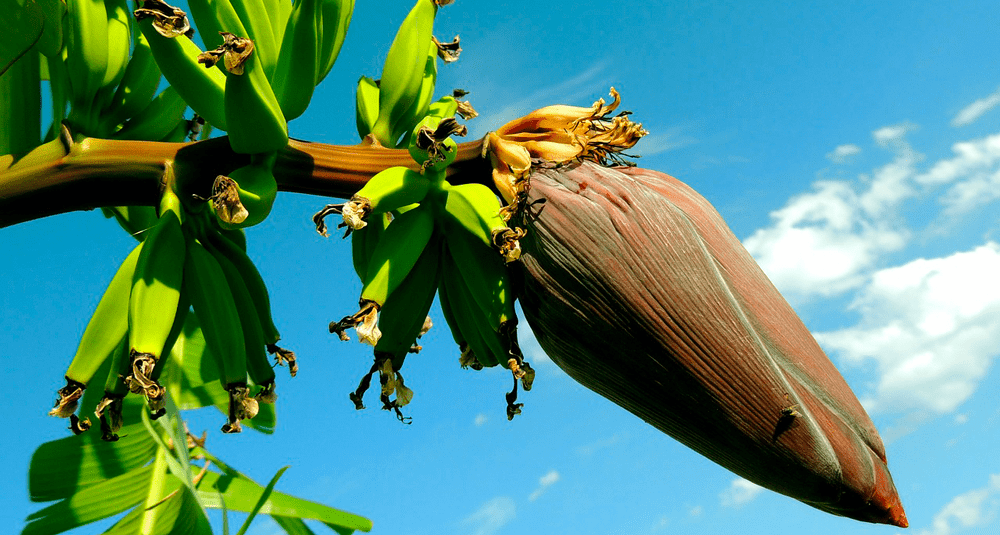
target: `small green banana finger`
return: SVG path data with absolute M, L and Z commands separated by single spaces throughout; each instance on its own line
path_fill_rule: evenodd
M 434 0 L 417 0 L 415 5 L 401 24 L 389 51 L 383 68 L 380 85 L 379 116 L 372 130 L 377 140 L 385 147 L 395 147 L 398 140 L 391 137 L 397 125 L 404 117 L 412 102 L 418 95 L 425 68 L 428 47 L 431 42 L 434 19 L 437 8 Z
M 321 0 L 322 20 L 320 27 L 322 35 L 319 51 L 319 61 L 317 62 L 316 83 L 321 82 L 331 70 L 338 56 L 345 39 L 352 17 L 355 0 Z
M 404 167 L 398 166 L 383 170 L 370 179 L 344 206 L 342 212 L 345 223 L 351 228 L 356 230 L 364 227 L 369 216 L 393 211 L 405 206 L 423 201 L 432 185 L 432 179 L 439 179 L 439 176 L 429 177 Z
M 286 120 L 290 121 L 302 115 L 308 106 L 317 83 L 316 73 L 317 69 L 316 64 L 319 58 L 320 37 L 322 30 L 322 22 L 320 8 L 320 0 L 299 0 L 294 6 L 287 23 L 277 62 L 272 84 L 274 91 Z
M 401 359 L 410 351 L 423 328 L 437 289 L 440 272 L 441 244 L 440 236 L 435 235 L 426 246 L 415 264 L 399 287 L 389 296 L 380 310 L 378 326 L 382 335 L 374 350 L 392 354 L 397 370 L 402 363 Z
M 407 109 L 394 126 L 392 133 L 392 138 L 399 141 L 398 147 L 407 147 L 414 128 L 419 121 L 424 118 L 433 99 L 437 76 L 438 46 L 432 41 L 429 46 L 427 55 L 418 92 Z
M 461 349 L 461 339 L 468 345 L 460 358 L 460 363 L 476 369 L 495 366 L 500 362 L 487 342 L 476 316 L 481 315 L 477 305 L 472 301 L 458 271 L 453 262 L 447 256 L 451 253 L 444 252 L 442 256 L 441 267 L 442 273 L 439 284 L 439 293 L 443 306 L 449 309 L 452 320 L 449 324 Z
M 274 399 L 274 384 L 275 374 L 269 363 L 266 351 L 265 335 L 256 306 L 243 276 L 226 254 L 212 246 L 212 241 L 207 239 L 201 242 L 215 259 L 221 268 L 233 297 L 244 337 L 244 345 L 246 352 L 247 371 L 254 384 L 261 387 L 265 394 L 265 399 L 272 403 Z
M 64 418 L 75 412 L 77 403 L 99 368 L 120 346 L 128 331 L 128 314 L 129 300 L 136 264 L 143 246 L 141 241 L 123 261 L 98 304 L 82 336 L 75 355 L 65 374 L 67 385 L 58 391 L 59 399 L 49 414 Z
M 66 62 L 68 69 L 74 111 L 80 116 L 89 117 L 97 92 L 103 85 L 108 63 L 108 18 L 104 0 L 73 0 L 66 3 Z
M 126 0 L 104 0 L 105 4 L 107 20 L 107 64 L 101 87 L 108 88 L 114 88 L 120 83 L 126 69 L 130 54 L 131 38 L 131 14 L 128 9 Z
M 102 434 L 101 438 L 105 441 L 113 442 L 119 439 L 117 432 L 123 425 L 123 399 L 130 392 L 125 380 L 131 372 L 128 341 L 127 337 L 123 337 L 122 341 L 113 352 L 110 370 L 104 386 L 104 395 L 95 407 L 95 416 L 99 419 Z
M 264 0 L 238 0 L 233 5 L 246 33 L 231 32 L 251 39 L 254 43 L 254 51 L 268 80 L 272 79 L 277 61 L 281 41 L 276 42 L 267 13 Z
M 391 217 L 389 213 L 384 213 L 379 215 L 369 217 L 366 226 L 351 232 L 352 260 L 355 270 L 360 280 L 366 280 L 369 262 L 385 230 L 390 223 Z
M 225 42 L 221 32 L 228 32 L 236 35 L 247 36 L 248 32 L 242 22 L 234 4 L 229 0 L 189 0 L 188 5 L 196 26 L 207 50 L 212 50 L 217 48 Z
M 251 52 L 243 65 L 242 73 L 227 72 L 224 103 L 230 144 L 234 152 L 246 154 L 269 153 L 285 148 L 288 141 L 287 125 L 280 106 L 268 80 L 261 62 L 256 53 Z
M 195 238 L 189 237 L 187 241 L 187 253 L 185 259 L 185 291 L 190 297 L 195 312 L 200 320 L 206 343 L 215 357 L 224 385 L 230 396 L 229 417 L 222 429 L 224 433 L 234 433 L 242 431 L 240 421 L 256 413 L 254 404 L 248 400 L 247 367 L 245 340 L 236 303 L 223 271 L 217 260 Z
M 144 241 L 142 250 L 137 260 L 128 307 L 129 341 L 131 362 L 133 367 L 131 381 L 139 386 L 129 387 L 134 390 L 141 388 L 146 396 L 154 412 L 162 408 L 164 389 L 153 378 L 151 374 L 161 356 L 174 325 L 181 297 L 186 243 L 181 227 L 182 209 L 179 198 L 168 187 L 161 202 L 159 220 Z
M 444 188 L 447 193 L 447 199 L 445 203 L 445 216 L 441 218 L 441 223 L 447 227 L 445 232 L 464 231 L 482 243 L 485 247 L 495 247 L 507 262 L 515 261 L 520 255 L 519 239 L 523 236 L 523 232 L 508 228 L 500 214 L 501 207 L 498 199 L 491 189 L 481 184 L 463 184 L 456 187 L 446 183 Z
M 356 92 L 356 124 L 358 133 L 361 139 L 363 139 L 370 134 L 378 117 L 379 107 L 379 87 L 375 80 L 363 76 L 359 80 Z
M 203 52 L 187 35 L 180 35 L 170 38 L 161 35 L 153 26 L 153 17 L 137 18 L 139 28 L 148 42 L 154 58 L 163 75 L 174 89 L 197 114 L 216 127 L 223 130 L 227 129 L 224 101 L 226 77 L 218 68 L 207 68 L 198 61 Z

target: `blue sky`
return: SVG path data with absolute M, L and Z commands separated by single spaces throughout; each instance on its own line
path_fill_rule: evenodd
M 1000 375 L 995 364 L 1000 348 L 1000 61 L 995 2 L 829 2 L 822 6 L 783 2 L 458 2 L 440 12 L 435 33 L 442 40 L 460 34 L 464 50 L 458 63 L 442 67 L 438 91 L 465 88 L 481 116 L 468 124 L 474 137 L 545 104 L 589 104 L 613 86 L 651 134 L 636 147 L 641 166 L 675 175 L 709 198 L 803 318 L 865 405 L 887 444 L 888 459 L 914 534 L 935 535 L 995 533 L 1000 522 L 1000 461 L 993 453 L 1000 441 Z M 291 463 L 277 488 L 370 517 L 377 533 L 482 535 L 574 532 L 584 534 L 719 533 L 896 533 L 904 531 L 835 517 L 742 481 L 573 381 L 543 356 L 525 328 L 521 336 L 539 375 L 521 416 L 509 423 L 503 415 L 508 377 L 498 369 L 478 373 L 459 369 L 456 350 L 437 307 L 423 353 L 408 360 L 406 382 L 415 391 L 409 427 L 373 408 L 356 412 L 346 397 L 370 364 L 365 346 L 341 342 L 325 331 L 328 322 L 353 311 L 360 288 L 349 265 L 349 243 L 317 235 L 308 219 L 326 200 L 283 193 L 268 221 L 248 231 L 251 253 L 270 285 L 275 314 L 287 343 L 301 358 L 300 375 L 279 384 L 278 433 L 222 436 L 220 414 L 209 411 L 191 414 L 192 430 L 209 429 L 209 447 L 261 482 Z M 38 506 L 26 500 L 26 466 L 36 445 L 67 434 L 62 422 L 45 416 L 79 337 L 109 279 L 134 242 L 113 223 L 92 212 L 67 214 L 0 230 L 7 261 L 0 265 L 0 343 L 8 384 L 0 409 L 8 418 L 7 461 L 0 470 L 8 505 L 0 514 L 0 525 L 17 526 Z M 354 144 L 353 90 L 359 75 L 377 76 L 395 29 L 412 3 L 408 1 L 359 2 L 342 58 L 316 94 L 307 114 L 289 125 L 293 137 L 333 143 Z M 278 527 L 261 521 L 251 533 L 271 535 Z

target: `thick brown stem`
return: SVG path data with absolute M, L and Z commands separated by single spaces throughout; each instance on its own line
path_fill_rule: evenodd
M 27 221 L 66 212 L 122 205 L 155 205 L 159 201 L 164 171 L 172 162 L 176 175 L 188 194 L 207 195 L 216 176 L 227 173 L 249 162 L 248 156 L 234 153 L 229 146 L 228 139 L 223 137 L 192 143 L 169 143 L 85 138 L 74 143 L 68 152 L 51 146 L 30 154 L 5 167 L 13 159 L 0 156 L 0 228 Z M 387 168 L 402 165 L 418 169 L 406 150 L 366 146 L 340 146 L 292 140 L 276 161 L 275 174 L 281 191 L 305 193 L 329 197 L 348 198 L 375 174 Z M 449 176 L 461 175 L 459 182 L 480 181 L 489 184 L 490 166 L 481 156 L 482 140 L 459 144 L 459 153 L 455 163 L 448 169 Z

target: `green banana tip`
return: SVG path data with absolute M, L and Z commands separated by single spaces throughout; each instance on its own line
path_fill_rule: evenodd
M 222 427 L 222 432 L 227 434 L 234 433 L 240 433 L 242 430 L 241 420 L 250 419 L 256 416 L 259 411 L 259 404 L 256 398 L 249 396 L 249 389 L 246 383 L 230 383 L 225 387 L 229 394 L 228 421 Z
M 203 52 L 198 56 L 197 61 L 209 68 L 215 66 L 221 58 L 226 70 L 232 75 L 243 75 L 245 71 L 245 63 L 253 53 L 255 48 L 253 41 L 247 38 L 238 36 L 229 32 L 221 31 L 218 33 L 223 36 L 224 42 L 215 49 Z
M 117 432 L 123 425 L 123 397 L 106 393 L 95 408 L 95 414 L 99 419 L 102 436 L 102 440 L 109 442 L 113 442 L 119 439 Z
M 76 414 L 70 414 L 70 425 L 69 429 L 73 432 L 74 435 L 79 435 L 85 432 L 91 428 L 91 422 L 88 417 L 81 420 Z
M 261 390 L 253 397 L 260 403 L 274 404 L 277 400 L 276 385 L 272 380 L 270 382 L 263 384 Z
M 429 117 L 420 122 L 414 132 L 409 148 L 410 155 L 421 167 L 421 172 L 431 171 L 442 171 L 455 160 L 457 153 L 457 145 L 451 136 L 466 136 L 468 130 L 466 126 L 459 124 L 454 117 L 440 119 Z
M 524 228 L 516 228 L 502 227 L 492 231 L 492 241 L 494 246 L 504 258 L 506 263 L 516 262 L 520 257 L 521 253 L 521 248 L 519 240 L 527 234 Z
M 470 368 L 476 371 L 481 371 L 484 367 L 479 361 L 475 355 L 471 347 L 468 344 L 464 343 L 459 345 L 460 353 L 459 362 L 462 369 L 466 369 Z
M 57 391 L 58 398 L 55 403 L 53 408 L 49 411 L 48 415 L 63 418 L 67 418 L 73 416 L 78 406 L 79 401 L 86 387 L 83 383 L 78 382 L 66 377 L 67 384 Z
M 370 199 L 357 195 L 353 195 L 349 202 L 341 206 L 341 213 L 345 225 L 351 230 L 359 230 L 368 225 L 366 221 L 373 209 L 372 203 Z

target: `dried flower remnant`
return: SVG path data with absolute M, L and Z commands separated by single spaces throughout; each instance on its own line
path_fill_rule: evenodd
M 451 63 L 457 61 L 462 50 L 459 37 L 456 35 L 451 43 L 441 43 L 436 37 L 432 36 L 432 42 L 436 45 L 438 57 L 442 59 L 444 63 Z
M 259 411 L 259 405 L 258 400 L 249 395 L 249 389 L 246 385 L 234 384 L 230 384 L 227 388 L 229 395 L 228 422 L 223 425 L 221 429 L 223 433 L 240 433 L 242 430 L 241 420 L 250 419 L 256 416 Z
M 194 33 L 185 12 L 160 0 L 145 0 L 140 8 L 134 9 L 134 15 L 137 21 L 150 17 L 154 17 L 153 27 L 159 34 L 167 38 L 173 38 L 183 34 L 190 38 Z
M 123 425 L 123 397 L 106 394 L 97 405 L 95 409 L 95 414 L 99 419 L 102 436 L 101 437 L 103 441 L 113 442 L 119 439 L 117 433 Z
M 887 467 L 884 448 L 876 430 L 859 402 L 805 327 L 708 202 L 681 182 L 661 173 L 633 168 L 606 168 L 586 160 L 551 169 L 536 169 L 527 181 L 525 207 L 544 199 L 544 204 L 515 216 L 529 232 L 522 242 L 522 309 L 540 344 L 552 360 L 575 379 L 707 457 L 747 479 L 828 512 L 865 521 L 905 526 L 907 521 Z
M 235 75 L 243 75 L 245 68 L 245 63 L 254 52 L 254 42 L 248 38 L 237 36 L 229 32 L 219 31 L 225 41 L 215 49 L 201 53 L 198 58 L 198 62 L 205 64 L 206 68 L 213 67 L 222 58 L 226 70 Z
M 218 175 L 213 183 L 212 192 L 210 199 L 213 207 L 220 220 L 226 223 L 236 225 L 244 222 L 250 214 L 242 203 L 239 196 L 239 187 L 236 181 L 224 175 Z
M 353 327 L 356 331 L 361 342 L 374 346 L 376 345 L 381 337 L 381 332 L 378 328 L 378 315 L 380 307 L 376 302 L 362 299 L 359 304 L 360 311 L 355 314 L 344 318 L 337 322 L 331 322 L 329 329 L 331 333 L 336 333 L 342 341 L 348 341 L 349 337 L 346 334 L 346 330 Z
M 267 351 L 274 356 L 276 365 L 281 366 L 287 365 L 291 377 L 296 377 L 298 370 L 298 365 L 296 356 L 294 352 L 280 347 L 275 344 L 268 344 L 266 347 Z
M 76 381 L 66 378 L 67 384 L 56 392 L 60 396 L 55 403 L 54 407 L 49 411 L 48 415 L 63 418 L 67 418 L 74 414 L 78 406 L 79 401 L 82 396 L 86 386 Z
M 164 415 L 166 411 L 164 406 L 166 390 L 158 381 L 152 378 L 157 363 L 153 354 L 136 352 L 132 350 L 130 356 L 130 374 L 124 378 L 124 382 L 129 391 L 136 394 L 140 394 L 145 396 L 151 412 L 151 416 L 154 420 Z

